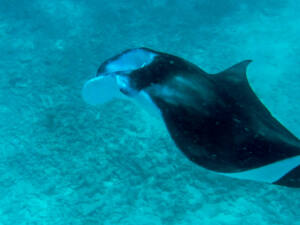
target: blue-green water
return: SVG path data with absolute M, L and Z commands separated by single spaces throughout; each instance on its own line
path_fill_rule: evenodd
M 14 0 L 0 0 L 0 192 L 0 225 L 83 225 L 106 224 L 173 225 L 198 224 L 205 225 L 300 224 L 300 190 L 253 182 L 236 180 L 215 175 L 193 164 L 184 157 L 171 141 L 162 123 L 153 118 L 132 103 L 124 101 L 114 101 L 99 107 L 89 106 L 82 101 L 81 88 L 85 81 L 94 75 L 101 62 L 127 48 L 144 46 L 183 57 L 197 64 L 208 72 L 217 72 L 245 59 L 254 59 L 248 70 L 248 78 L 253 89 L 270 110 L 287 128 L 300 138 L 300 59 L 300 19 L 299 15 L 300 5 L 297 0 L 274 1 L 260 0 L 221 1 L 213 0 L 137 0 L 133 1 L 117 0 L 104 1 L 88 0 L 34 0 L 30 1 Z

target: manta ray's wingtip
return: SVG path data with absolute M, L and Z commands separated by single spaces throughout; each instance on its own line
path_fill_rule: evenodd
M 245 67 L 247 68 L 249 64 L 253 62 L 253 60 L 252 59 L 249 59 L 245 60 L 239 63 L 241 64 Z
M 245 60 L 244 60 L 236 64 L 224 71 L 224 72 L 237 73 L 243 73 L 245 74 L 247 69 L 249 65 L 249 64 L 253 62 L 253 60 L 249 59 Z
M 249 65 L 249 64 L 253 62 L 253 60 L 249 59 L 246 60 L 244 60 L 230 67 L 223 71 L 216 74 L 214 74 L 218 76 L 214 76 L 214 78 L 221 81 L 221 80 L 226 81 L 232 84 L 239 84 L 244 82 L 247 81 L 247 69 Z

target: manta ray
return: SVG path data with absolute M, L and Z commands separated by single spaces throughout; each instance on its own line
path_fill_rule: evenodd
M 131 98 L 143 104 L 147 109 L 163 120 L 171 137 L 176 145 L 189 160 L 202 167 L 219 174 L 235 178 L 258 181 L 291 187 L 300 187 L 300 140 L 296 137 L 279 122 L 272 115 L 255 94 L 249 85 L 246 74 L 247 67 L 252 60 L 245 60 L 217 74 L 209 74 L 194 64 L 182 58 L 169 54 L 160 52 L 146 48 L 137 48 L 127 50 L 103 62 L 100 66 L 95 77 L 87 81 L 84 86 L 82 92 L 83 99 L 88 103 L 93 105 L 105 103 L 115 98 Z

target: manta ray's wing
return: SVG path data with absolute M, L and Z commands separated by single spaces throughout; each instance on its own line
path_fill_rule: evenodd
M 246 60 L 214 76 L 213 77 L 218 85 L 222 85 L 223 89 L 227 96 L 238 104 L 240 109 L 247 109 L 249 113 L 248 121 L 257 131 L 255 135 L 260 135 L 265 138 L 264 142 L 267 143 L 268 150 L 275 157 L 270 157 L 273 161 L 276 157 L 276 162 L 270 164 L 266 163 L 266 166 L 262 166 L 248 171 L 240 172 L 229 174 L 224 174 L 232 177 L 241 178 L 245 177 L 252 180 L 262 181 L 295 187 L 300 187 L 300 141 L 276 119 L 271 114 L 258 98 L 249 85 L 246 74 L 246 68 L 251 61 L 250 60 Z
M 260 101 L 252 90 L 247 80 L 246 73 L 247 65 L 252 61 L 246 60 L 218 74 L 210 75 L 203 72 L 197 73 L 178 73 L 161 85 L 154 85 L 145 90 L 160 109 L 167 127 L 175 143 L 190 160 L 206 168 L 226 174 L 234 173 L 235 177 L 268 182 L 276 182 L 280 183 L 280 179 L 289 173 L 291 178 L 280 184 L 292 186 L 300 186 L 299 170 L 300 162 L 300 143 L 298 139 L 277 121 Z M 276 173 L 271 176 L 270 172 Z M 293 179 L 298 176 L 298 180 Z
M 213 75 L 211 78 L 215 80 L 216 85 L 219 86 L 219 90 L 224 98 L 228 98 L 227 101 L 230 102 L 241 110 L 248 111 L 248 115 L 251 115 L 251 118 L 256 121 L 251 122 L 254 126 L 258 125 L 257 129 L 261 128 L 265 132 L 271 133 L 279 139 L 283 139 L 283 140 L 299 146 L 299 140 L 278 121 L 271 114 L 259 99 L 253 91 L 249 84 L 246 74 L 246 69 L 249 64 L 252 60 L 246 60 L 239 63 L 220 73 Z

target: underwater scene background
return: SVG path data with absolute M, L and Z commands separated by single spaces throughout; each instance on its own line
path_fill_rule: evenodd
M 96 107 L 85 104 L 80 96 L 83 83 L 93 76 L 101 62 L 125 49 L 143 46 L 177 55 L 197 64 L 207 72 L 216 73 L 242 60 L 253 59 L 248 71 L 248 79 L 255 92 L 276 118 L 298 137 L 300 137 L 300 57 L 300 33 L 299 0 L 241 0 L 237 1 L 203 0 L 112 0 L 108 1 L 100 0 L 0 0 L 0 205 L 0 225 L 7 225 L 63 225 L 126 224 L 153 225 L 167 224 L 236 225 L 269 224 L 276 225 L 287 224 L 300 225 L 300 190 L 296 189 L 247 181 L 238 180 L 216 175 L 193 164 L 174 146 L 163 124 L 130 102 L 118 100 Z

